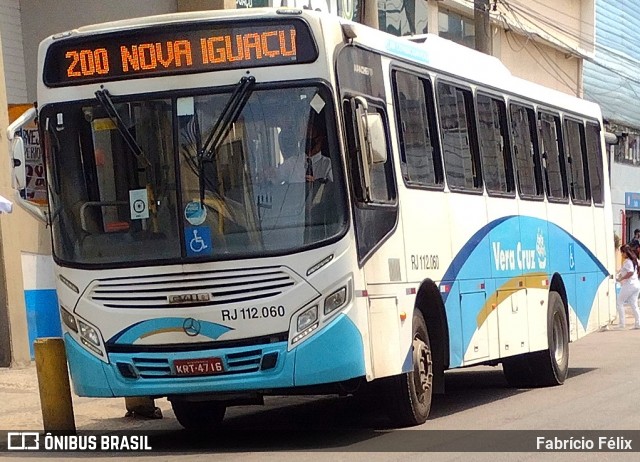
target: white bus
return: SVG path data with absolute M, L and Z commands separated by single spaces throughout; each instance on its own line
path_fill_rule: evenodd
M 66 352 L 76 394 L 90 397 L 167 396 L 181 425 L 194 429 L 219 424 L 228 406 L 262 401 L 263 396 L 293 393 L 352 393 L 375 389 L 395 425 L 415 425 L 426 421 L 434 393 L 444 392 L 444 370 L 479 364 L 502 364 L 508 383 L 521 388 L 562 384 L 568 373 L 568 343 L 610 322 L 615 312 L 613 230 L 602 121 L 597 105 L 513 77 L 498 60 L 432 36 L 417 44 L 330 15 L 291 9 L 215 11 L 158 16 L 84 27 L 45 39 L 40 45 L 37 119 L 46 159 L 49 211 L 30 210 L 50 223 Z M 10 127 L 16 189 L 24 188 L 23 149 L 17 131 L 37 114 L 33 109 Z

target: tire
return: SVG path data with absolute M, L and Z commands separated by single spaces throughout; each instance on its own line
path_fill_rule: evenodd
M 503 359 L 503 372 L 509 385 L 516 388 L 525 388 L 555 386 L 564 383 L 568 373 L 568 361 L 569 355 L 568 338 L 568 324 L 564 304 L 558 292 L 549 292 L 547 323 L 548 349 Z
M 569 346 L 569 338 L 567 318 L 563 302 L 560 296 L 557 292 L 549 292 L 549 304 L 547 324 L 547 332 L 549 349 L 543 351 L 534 353 L 530 360 L 532 369 L 536 371 L 537 381 L 537 386 L 555 386 L 563 384 L 568 374 Z
M 220 425 L 223 420 L 226 410 L 226 406 L 223 402 L 215 401 L 190 401 L 174 399 L 171 402 L 172 408 L 178 421 L 185 429 L 197 431 L 201 431 L 214 429 Z
M 433 387 L 433 362 L 428 333 L 424 317 L 420 311 L 414 310 L 412 325 L 413 340 L 412 353 L 413 371 L 396 376 L 383 379 L 383 402 L 388 403 L 387 411 L 394 426 L 402 427 L 418 425 L 424 423 L 427 419 L 431 408 Z
M 506 380 L 510 387 L 517 388 L 530 388 L 536 386 L 535 374 L 531 367 L 529 360 L 530 354 L 524 354 L 506 358 L 502 361 L 503 372 Z

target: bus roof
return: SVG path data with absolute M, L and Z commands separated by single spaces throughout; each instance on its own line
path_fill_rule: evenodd
M 426 34 L 415 37 L 397 37 L 387 33 L 342 19 L 341 23 L 352 29 L 355 42 L 365 47 L 438 71 L 493 89 L 510 93 L 554 106 L 566 108 L 600 119 L 601 113 L 598 105 L 580 98 L 512 75 L 506 66 L 497 58 L 477 51 L 433 34 Z
M 174 24 L 207 21 L 218 19 L 281 18 L 288 15 L 295 16 L 320 18 L 325 27 L 331 27 L 331 22 L 344 28 L 349 28 L 354 34 L 354 42 L 369 49 L 437 71 L 497 90 L 523 96 L 530 99 L 599 118 L 601 114 L 598 105 L 579 98 L 514 76 L 498 58 L 487 55 L 432 34 L 426 34 L 414 37 L 397 37 L 382 31 L 326 13 L 292 8 L 251 8 L 249 9 L 215 10 L 175 13 L 121 20 L 85 26 L 46 38 L 41 43 L 41 47 L 46 47 L 58 39 L 113 32 L 165 24 Z

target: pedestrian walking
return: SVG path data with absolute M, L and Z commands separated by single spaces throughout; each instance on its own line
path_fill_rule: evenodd
M 640 310 L 638 306 L 638 297 L 640 293 L 640 282 L 639 278 L 640 270 L 638 267 L 638 258 L 636 253 L 631 249 L 629 245 L 621 245 L 620 251 L 624 260 L 621 268 L 618 272 L 616 277 L 617 281 L 621 283 L 621 288 L 617 298 L 618 325 L 618 329 L 625 329 L 625 303 L 629 303 L 632 308 L 635 321 L 634 329 L 640 329 Z

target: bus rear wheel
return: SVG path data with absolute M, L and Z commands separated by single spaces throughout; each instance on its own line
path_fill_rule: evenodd
M 226 410 L 226 406 L 223 402 L 217 401 L 190 401 L 179 399 L 171 399 L 172 408 L 178 421 L 185 429 L 199 431 L 215 429 L 223 420 Z
M 548 349 L 542 351 L 506 358 L 503 362 L 503 369 L 505 377 L 510 386 L 520 388 L 555 386 L 563 384 L 568 374 L 569 343 L 568 324 L 563 301 L 557 292 L 551 291 L 549 295 L 547 318 Z
M 433 362 L 427 327 L 422 313 L 416 309 L 413 315 L 412 326 L 413 331 L 412 354 L 413 371 L 385 379 L 384 398 L 388 405 L 388 413 L 394 425 L 401 427 L 423 424 L 427 419 L 431 408 L 433 385 Z
M 539 386 L 554 386 L 563 384 L 568 374 L 569 346 L 569 342 L 568 323 L 563 301 L 557 292 L 549 292 L 549 304 L 547 324 L 547 332 L 549 349 L 539 352 L 533 354 L 531 359 L 532 367 L 537 373 L 538 378 L 537 382 Z

